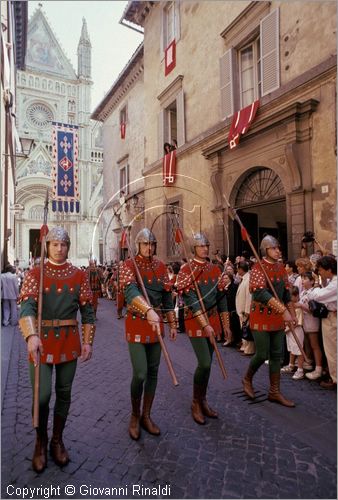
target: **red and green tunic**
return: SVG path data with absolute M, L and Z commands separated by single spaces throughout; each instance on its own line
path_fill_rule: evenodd
M 194 281 L 197 283 L 208 317 L 209 322 L 217 335 L 221 334 L 222 330 L 219 313 L 228 312 L 226 295 L 224 291 L 225 285 L 222 279 L 222 275 L 218 266 L 207 261 L 203 262 L 193 259 L 189 264 L 187 263 L 182 266 L 178 274 L 176 285 L 179 293 L 182 294 L 184 302 L 188 309 L 185 315 L 185 328 L 189 337 L 207 337 L 198 319 L 193 315 L 201 311 L 201 306 L 194 285 Z M 192 278 L 192 272 L 194 279 Z
M 44 266 L 42 320 L 76 320 L 78 308 L 81 314 L 82 324 L 95 324 L 95 319 L 92 304 L 92 295 L 86 273 L 67 262 L 61 265 L 55 265 L 48 261 Z M 76 359 L 81 353 L 81 346 L 78 325 L 57 327 L 53 326 L 42 326 L 42 341 L 44 353 L 41 357 L 41 363 L 58 364 Z M 37 317 L 38 307 L 38 299 L 40 276 L 40 269 L 36 267 L 28 272 L 24 281 L 19 298 L 21 305 L 20 317 L 31 316 Z
M 274 297 L 272 292 L 268 285 L 263 272 L 258 263 L 253 266 L 251 271 L 249 284 L 252 295 L 252 300 L 250 316 L 250 325 L 251 329 L 259 331 L 273 331 L 284 330 L 285 324 L 282 313 L 277 312 L 268 305 L 269 300 Z M 291 301 L 289 291 L 290 285 L 286 271 L 283 264 L 279 262 L 272 263 L 262 258 L 262 264 L 275 289 L 279 299 L 285 305 Z
M 158 337 L 156 333 L 148 322 L 145 315 L 135 312 L 132 308 L 131 303 L 134 298 L 138 296 L 143 296 L 142 292 L 138 284 L 132 259 L 128 259 L 121 265 L 119 274 L 120 289 L 124 294 L 127 305 L 127 313 L 125 317 L 125 324 L 126 340 L 131 343 L 141 343 L 145 344 L 158 342 Z M 174 310 L 172 295 L 172 288 L 165 264 L 156 258 L 151 259 L 136 255 L 135 260 L 139 270 L 151 304 L 157 313 L 161 317 L 166 313 Z M 164 329 L 162 320 L 161 325 L 161 331 L 163 336 Z
M 90 267 L 90 265 L 87 269 L 88 277 L 90 288 L 92 292 L 93 298 L 93 303 L 94 309 L 96 309 L 98 304 L 98 300 L 102 295 L 101 281 L 102 282 L 101 276 L 99 270 L 95 267 Z

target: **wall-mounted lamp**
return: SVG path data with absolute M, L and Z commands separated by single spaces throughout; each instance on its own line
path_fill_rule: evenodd
M 28 137 L 20 137 L 20 140 L 22 152 L 15 156 L 21 156 L 25 158 L 29 157 L 34 141 L 35 140 Z

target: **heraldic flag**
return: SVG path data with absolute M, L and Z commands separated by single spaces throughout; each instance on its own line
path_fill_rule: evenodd
M 52 193 L 52 210 L 62 212 L 79 212 L 79 183 L 78 160 L 78 126 L 66 124 L 56 122 L 52 122 L 53 127 L 52 132 L 53 157 L 52 174 L 52 180 L 53 184 Z
M 169 153 L 166 154 L 163 158 L 162 170 L 163 178 L 163 185 L 165 186 L 172 185 L 175 183 L 176 177 L 176 150 L 174 150 Z

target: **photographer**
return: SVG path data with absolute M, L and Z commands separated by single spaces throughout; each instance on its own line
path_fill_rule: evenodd
M 327 317 L 322 319 L 322 332 L 324 348 L 328 364 L 330 375 L 329 381 L 321 381 L 320 386 L 326 389 L 336 389 L 337 381 L 337 260 L 332 256 L 324 256 L 318 260 L 317 265 L 319 273 L 323 281 L 327 281 L 327 285 L 323 288 L 313 288 L 309 294 L 309 299 L 325 304 L 329 312 Z

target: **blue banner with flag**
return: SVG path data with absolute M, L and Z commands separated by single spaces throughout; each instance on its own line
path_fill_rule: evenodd
M 52 170 L 53 191 L 52 194 L 52 210 L 62 212 L 79 212 L 79 183 L 78 160 L 78 127 L 74 125 L 52 122 L 53 165 Z

